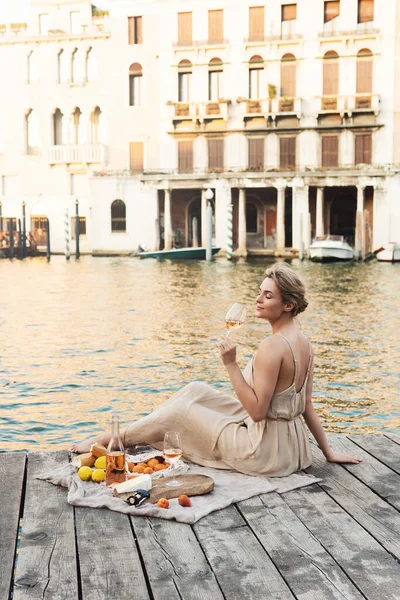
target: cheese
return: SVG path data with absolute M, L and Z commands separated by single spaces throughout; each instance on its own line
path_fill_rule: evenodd
M 119 494 L 124 493 L 133 492 L 139 489 L 143 489 L 149 492 L 152 488 L 152 479 L 150 475 L 146 474 L 143 474 L 136 477 L 121 483 L 114 486 L 114 490 Z

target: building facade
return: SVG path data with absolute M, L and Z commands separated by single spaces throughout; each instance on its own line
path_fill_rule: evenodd
M 233 204 L 233 243 L 236 254 L 282 254 L 308 246 L 313 237 L 327 233 L 344 235 L 351 245 L 366 253 L 400 237 L 400 0 L 272 0 L 268 3 L 230 0 L 213 3 L 202 0 L 112 0 L 109 15 L 96 10 L 87 0 L 32 0 L 28 24 L 0 25 L 0 68 L 5 92 L 0 97 L 0 160 L 2 217 L 19 219 L 24 202 L 29 228 L 40 238 L 45 218 L 50 220 L 53 251 L 63 252 L 66 236 L 73 236 L 75 204 L 79 200 L 81 250 L 96 254 L 130 252 L 138 247 L 156 248 L 205 244 L 207 189 L 213 190 L 214 244 L 226 249 L 228 205 Z

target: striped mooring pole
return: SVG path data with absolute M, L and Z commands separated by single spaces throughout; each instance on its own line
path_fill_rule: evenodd
M 234 205 L 230 204 L 227 207 L 227 239 L 226 246 L 227 244 L 226 253 L 227 259 L 230 260 L 232 259 L 233 243 L 232 229 L 233 227 L 233 206 Z
M 70 260 L 70 231 L 69 214 L 69 210 L 67 209 L 65 210 L 64 223 L 65 245 L 65 254 L 66 260 Z

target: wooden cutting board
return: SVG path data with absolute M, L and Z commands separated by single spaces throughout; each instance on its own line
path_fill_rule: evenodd
M 210 477 L 203 475 L 195 474 L 179 475 L 176 479 L 183 484 L 178 487 L 172 487 L 165 485 L 174 478 L 172 477 L 166 477 L 154 480 L 152 489 L 150 492 L 150 498 L 146 500 L 143 504 L 148 503 L 157 503 L 160 498 L 170 499 L 179 497 L 181 495 L 193 496 L 206 494 L 212 491 L 214 487 L 214 480 Z M 118 494 L 118 497 L 125 500 L 135 492 L 133 492 Z

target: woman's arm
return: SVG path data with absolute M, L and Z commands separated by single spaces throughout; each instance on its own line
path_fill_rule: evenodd
M 333 452 L 328 443 L 327 437 L 318 415 L 315 410 L 312 400 L 313 377 L 314 371 L 314 358 L 313 356 L 306 390 L 306 408 L 303 415 L 309 429 L 328 462 L 343 463 L 352 463 L 357 464 L 363 460 L 343 453 L 337 453 Z

